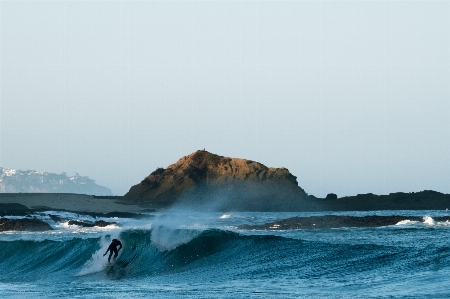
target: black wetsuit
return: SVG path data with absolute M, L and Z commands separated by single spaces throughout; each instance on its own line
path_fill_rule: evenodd
M 118 246 L 120 246 L 119 250 L 122 249 L 122 244 L 119 240 L 115 239 L 113 239 L 107 250 L 104 255 L 105 256 L 110 250 L 110 254 L 108 258 L 108 263 L 109 263 L 112 255 L 114 252 L 114 260 L 118 255 L 117 245 Z

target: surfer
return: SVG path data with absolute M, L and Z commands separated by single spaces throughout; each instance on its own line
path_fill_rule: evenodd
M 113 259 L 114 259 L 118 256 L 118 252 L 122 249 L 122 244 L 119 240 L 115 239 L 113 239 L 107 250 L 103 256 L 107 256 L 106 255 L 110 250 L 110 254 L 108 258 L 108 264 L 110 264 L 110 260 L 113 253 L 115 254 Z M 117 246 L 120 246 L 119 250 L 118 248 L 117 250 Z

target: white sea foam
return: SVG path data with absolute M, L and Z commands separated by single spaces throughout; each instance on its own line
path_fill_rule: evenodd
M 418 223 L 418 221 L 404 220 L 400 221 L 395 225 L 413 225 Z
M 424 216 L 423 218 L 424 222 L 423 223 L 430 226 L 435 226 L 436 224 L 436 223 L 433 219 L 432 217 L 428 216 Z
M 227 219 L 231 217 L 231 215 L 229 214 L 225 214 L 219 217 L 221 219 Z
M 112 231 L 121 229 L 122 228 L 115 224 L 111 224 L 104 227 L 100 227 L 96 226 L 92 227 L 85 227 L 73 224 L 74 225 L 72 225 L 68 223 L 70 221 L 68 221 L 64 222 L 58 223 L 54 225 L 54 228 L 61 231 L 65 231 L 74 234 L 80 233 L 81 234 L 92 233 L 108 231 Z
M 450 221 L 448 220 L 444 222 L 440 222 L 440 224 L 446 226 L 450 226 Z
M 95 221 L 95 218 L 89 215 L 79 214 L 74 213 L 70 212 L 58 211 L 46 211 L 44 212 L 38 213 L 45 216 L 47 216 L 47 218 L 50 218 L 50 215 L 52 215 L 65 219 L 75 220 L 80 221 L 84 221 L 91 222 Z

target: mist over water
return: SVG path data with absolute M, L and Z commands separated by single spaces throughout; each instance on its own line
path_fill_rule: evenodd
M 281 182 L 273 180 L 265 180 L 264 183 L 260 182 L 242 181 L 241 180 L 213 183 L 199 183 L 194 187 L 182 193 L 175 203 L 171 205 L 170 210 L 174 211 L 179 210 L 183 210 L 201 212 L 251 211 L 283 211 L 296 210 L 303 205 L 308 204 L 307 195 L 302 189 L 292 185 L 286 186 L 286 182 Z M 316 207 L 320 206 L 320 201 L 314 201 L 313 206 Z

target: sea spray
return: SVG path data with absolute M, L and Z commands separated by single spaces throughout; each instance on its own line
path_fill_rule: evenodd
M 177 214 L 161 215 L 156 218 L 155 219 L 152 224 L 151 237 L 151 243 L 161 251 L 170 251 L 183 244 L 187 243 L 199 235 L 204 229 L 200 224 L 199 219 L 190 217 L 184 213 L 175 213 Z
M 423 217 L 424 223 L 425 224 L 431 226 L 437 225 L 436 224 L 433 218 L 429 216 L 425 216 Z

